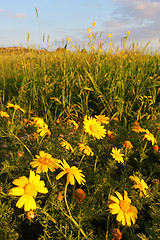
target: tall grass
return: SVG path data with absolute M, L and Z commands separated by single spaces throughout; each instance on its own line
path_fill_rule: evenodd
M 160 109 L 160 56 L 155 52 L 146 52 L 146 50 L 125 49 L 126 38 L 122 42 L 123 50 L 117 50 L 112 42 L 113 50 L 110 46 L 108 51 L 102 51 L 102 44 L 95 33 L 89 43 L 91 47 L 90 51 L 75 49 L 75 51 L 69 51 L 68 47 L 55 51 L 37 50 L 30 48 L 26 49 L 22 47 L 17 49 L 0 50 L 0 151 L 1 157 L 0 170 L 0 239 L 5 240 L 20 240 L 26 237 L 37 239 L 72 239 L 76 240 L 89 239 L 97 240 L 122 239 L 113 237 L 113 232 L 118 230 L 124 239 L 159 239 L 160 230 L 159 207 L 159 175 L 160 171 L 159 162 L 160 157 L 159 153 Z M 25 175 L 28 178 L 31 167 L 30 163 L 41 151 L 51 154 L 55 158 L 61 160 L 65 159 L 70 166 L 75 166 L 81 169 L 86 179 L 86 183 L 80 186 L 77 182 L 73 185 L 67 185 L 65 176 L 59 180 L 54 179 L 60 170 L 58 169 L 53 172 L 41 173 L 40 176 L 48 190 L 47 195 L 39 194 L 36 198 L 36 204 L 37 208 L 34 212 L 32 218 L 28 219 L 27 213 L 21 208 L 16 207 L 17 197 L 8 194 L 13 185 L 13 180 Z M 123 226 L 109 210 L 109 197 L 117 191 L 123 195 L 124 190 L 128 192 L 133 204 L 138 210 L 138 218 L 135 223 L 130 226 Z M 84 132 L 84 116 L 96 117 L 98 115 L 108 117 L 108 123 L 102 124 L 106 132 L 105 137 L 101 139 L 97 139 Z M 128 180 L 131 175 L 135 175 L 142 179 L 148 184 L 147 196 L 140 197 L 138 189 L 134 189 L 132 182 Z M 40 117 L 47 135 L 40 134 L 34 124 L 34 117 Z M 118 149 L 123 155 L 124 162 L 118 162 L 112 156 L 113 149 Z M 77 188 L 86 192 L 84 200 L 77 202 L 74 195 Z M 93 153 L 88 155 L 79 149 L 79 143 L 90 147 Z M 22 109 L 7 108 L 7 103 L 18 104 Z M 72 148 L 65 148 L 61 144 L 62 140 L 68 141 Z M 127 149 L 126 142 L 130 141 L 133 146 Z M 138 125 L 140 132 L 134 131 L 134 127 Z M 3 112 L 8 113 L 7 117 L 3 116 Z

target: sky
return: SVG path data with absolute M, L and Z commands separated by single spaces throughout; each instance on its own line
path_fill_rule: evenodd
M 59 47 L 63 47 L 67 37 L 71 39 L 71 44 L 76 44 L 82 48 L 88 43 L 88 29 L 90 28 L 93 32 L 97 34 L 97 39 L 101 34 L 101 39 L 104 44 L 104 48 L 108 46 L 110 39 L 106 39 L 110 32 L 115 46 L 119 47 L 121 43 L 121 39 L 126 36 L 127 31 L 131 31 L 127 41 L 128 45 L 134 43 L 139 46 L 144 46 L 150 41 L 149 46 L 154 49 L 160 49 L 160 0 L 29 0 L 25 1 L 19 0 L 0 0 L 0 47 L 22 46 L 26 48 L 27 44 L 31 47 L 35 46 L 42 48 L 47 46 L 47 37 L 48 39 L 48 47 L 55 49 Z M 96 28 L 92 28 L 92 24 L 95 20 L 96 24 Z M 38 12 L 38 16 L 37 16 L 35 8 Z

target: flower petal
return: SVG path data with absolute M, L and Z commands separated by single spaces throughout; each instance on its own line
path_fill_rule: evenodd
M 56 177 L 56 180 L 60 179 L 62 176 L 66 174 L 66 171 L 64 171 L 60 172 Z
M 20 196 L 24 194 L 24 188 L 20 187 L 13 187 L 15 188 L 11 188 L 9 191 L 9 195 Z
M 13 184 L 23 188 L 24 186 L 25 188 L 25 186 L 28 182 L 28 178 L 27 178 L 24 176 L 20 177 L 18 178 L 20 179 L 16 179 L 12 182 Z
M 21 196 L 16 204 L 17 207 L 20 208 L 27 202 L 27 197 L 25 193 L 23 196 Z
M 27 200 L 24 205 L 24 211 L 28 211 L 36 209 L 36 203 L 33 197 L 29 196 L 27 196 Z
M 119 199 L 119 200 L 123 200 L 123 199 L 122 195 L 118 192 L 117 191 L 115 192 Z
M 31 170 L 30 169 L 29 182 L 32 183 L 35 177 L 35 173 Z

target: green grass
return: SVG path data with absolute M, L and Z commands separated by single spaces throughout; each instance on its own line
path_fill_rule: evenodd
M 0 220 L 0 233 L 3 240 L 23 239 L 27 232 L 31 234 L 29 240 L 35 233 L 35 239 L 72 239 L 76 240 L 89 239 L 112 239 L 111 232 L 112 228 L 119 228 L 122 233 L 122 239 L 159 239 L 160 232 L 159 189 L 159 184 L 154 185 L 152 179 L 159 179 L 160 169 L 159 163 L 160 157 L 160 151 L 154 152 L 152 143 L 144 138 L 145 132 L 138 133 L 132 130 L 134 122 L 138 122 L 143 129 L 148 129 L 153 135 L 159 146 L 160 140 L 160 57 L 156 52 L 147 52 L 143 49 L 138 51 L 130 50 L 101 52 L 95 51 L 88 52 L 61 50 L 53 52 L 21 48 L 16 50 L 0 51 L 0 110 L 9 113 L 9 118 L 0 117 L 0 151 L 1 157 L 0 170 Z M 13 187 L 12 181 L 24 175 L 28 178 L 30 170 L 37 170 L 30 167 L 30 163 L 36 155 L 39 155 L 39 151 L 43 151 L 61 160 L 65 159 L 70 166 L 77 166 L 85 174 L 86 184 L 80 185 L 76 182 L 74 186 L 68 185 L 67 194 L 65 191 L 66 175 L 59 180 L 54 179 L 60 171 L 58 168 L 55 172 L 41 173 L 40 175 L 48 190 L 48 194 L 38 194 L 35 199 L 37 207 L 34 220 L 27 220 L 24 210 L 16 207 L 17 197 L 8 195 L 9 189 Z M 121 192 L 122 196 L 125 189 L 128 193 L 129 197 L 138 211 L 138 218 L 135 224 L 123 227 L 121 223 L 116 220 L 116 215 L 111 214 L 108 207 L 108 199 L 110 195 L 115 195 L 115 191 Z M 98 140 L 84 132 L 83 125 L 84 115 L 93 116 L 102 114 L 110 118 L 108 125 L 102 124 L 107 131 L 113 131 L 112 137 L 106 135 L 103 139 Z M 134 183 L 129 180 L 129 176 L 134 174 L 144 180 L 148 186 L 148 197 L 140 197 L 139 190 L 133 188 Z M 41 117 L 49 128 L 51 135 L 42 137 L 36 132 L 37 128 L 31 124 L 34 117 Z M 111 152 L 113 147 L 119 148 L 124 155 L 124 163 L 119 163 L 112 157 Z M 82 188 L 86 194 L 85 200 L 79 203 L 73 198 L 73 191 L 78 188 Z M 91 147 L 94 156 L 88 156 L 79 151 L 80 141 Z M 74 151 L 65 150 L 60 144 L 60 138 L 64 139 L 72 145 Z M 8 102 L 14 104 L 18 104 L 25 112 L 6 107 Z M 130 141 L 134 147 L 127 152 L 123 147 L 124 141 Z M 75 120 L 79 128 L 74 130 L 73 125 L 69 125 L 67 120 Z M 60 191 L 63 197 L 62 201 L 57 200 Z

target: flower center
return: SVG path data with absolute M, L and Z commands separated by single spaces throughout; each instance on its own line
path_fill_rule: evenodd
M 93 133 L 97 133 L 97 129 L 96 125 L 90 125 L 89 129 L 90 127 L 90 129 Z
M 26 185 L 24 189 L 26 194 L 30 196 L 36 196 L 37 193 L 35 185 L 31 183 L 30 183 Z
M 67 168 L 65 169 L 67 173 L 70 173 L 71 172 L 70 168 Z
M 47 159 L 49 158 L 44 157 L 40 158 L 39 162 L 43 164 L 48 164 L 49 160 Z
M 143 188 L 143 187 L 141 183 L 137 183 L 138 187 L 142 192 Z
M 123 212 L 130 212 L 130 203 L 129 202 L 125 200 L 121 200 L 119 203 L 119 205 L 120 207 Z

